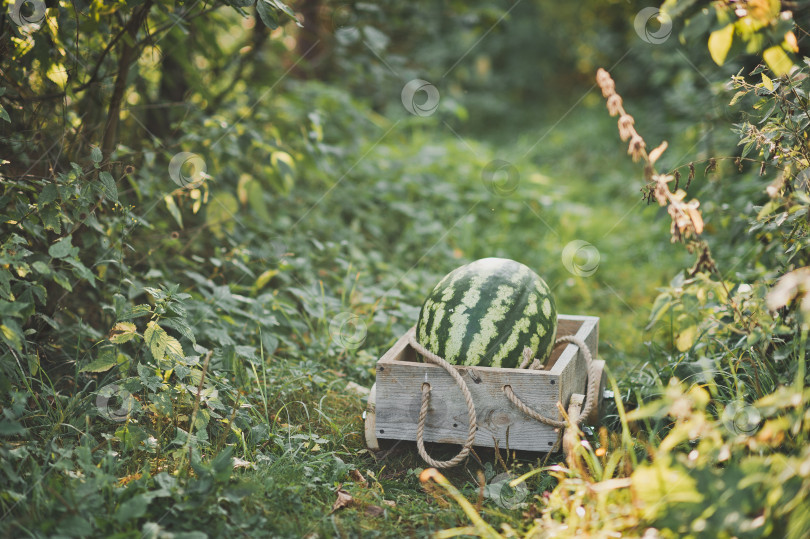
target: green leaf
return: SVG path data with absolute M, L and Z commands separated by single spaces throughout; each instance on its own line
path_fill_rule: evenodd
M 184 337 L 196 345 L 196 339 L 192 329 L 188 323 L 183 319 L 178 317 L 162 318 L 163 326 L 175 329 Z
M 20 301 L 11 302 L 0 300 L 0 316 L 7 316 L 21 318 L 26 318 L 22 311 L 23 311 L 29 308 L 31 304 Z
M 0 436 L 10 436 L 23 434 L 27 431 L 18 421 L 4 420 L 0 422 Z
M 252 180 L 245 185 L 248 195 L 248 201 L 250 206 L 255 213 L 266 222 L 272 222 L 273 220 L 272 216 L 264 200 L 262 186 L 257 180 Z
M 95 276 L 90 269 L 85 266 L 82 262 L 77 259 L 71 258 L 67 258 L 64 260 L 74 268 L 74 275 L 86 281 L 95 288 Z
M 206 220 L 213 234 L 218 238 L 223 238 L 225 230 L 229 231 L 233 229 L 234 225 L 233 221 L 234 215 L 238 210 L 239 204 L 235 197 L 229 193 L 225 192 L 221 192 L 214 195 L 209 202 L 206 211 Z
M 116 521 L 120 523 L 124 523 L 128 521 L 134 521 L 142 517 L 146 512 L 148 505 L 152 498 L 145 494 L 137 494 L 132 498 L 122 503 L 113 516 Z
M 7 112 L 4 107 L 0 106 L 0 118 L 10 123 L 10 118 Z
M 161 360 L 165 357 L 167 347 L 169 343 L 169 336 L 164 329 L 159 326 L 155 321 L 150 321 L 144 333 L 144 339 L 152 354 L 155 360 Z
M 271 0 L 272 3 L 276 8 L 285 13 L 291 18 L 297 20 L 294 11 L 288 6 L 280 0 Z
M 112 175 L 105 171 L 101 171 L 99 175 L 99 179 L 101 183 L 103 196 L 112 202 L 117 202 L 118 198 L 118 195 L 116 183 Z
M 48 251 L 50 256 L 54 258 L 63 258 L 71 254 L 73 247 L 71 243 L 72 239 L 72 235 L 69 235 L 59 240 L 50 246 Z M 75 250 L 78 252 L 78 249 Z
M 99 147 L 97 146 L 93 146 L 91 150 L 91 159 L 92 159 L 94 163 L 99 163 L 102 161 L 103 157 L 102 153 Z
M 774 46 L 767 49 L 763 52 L 763 59 L 767 62 L 768 66 L 777 76 L 781 76 L 787 74 L 793 66 L 793 63 L 789 56 L 784 51 L 781 46 Z
M 45 228 L 51 230 L 57 234 L 61 233 L 60 211 L 57 207 L 47 206 L 39 210 L 38 214 Z
M 256 5 L 257 11 L 263 23 L 272 30 L 276 29 L 279 25 L 276 10 L 271 5 L 268 0 L 258 0 Z
M 150 295 L 156 300 L 161 300 L 166 299 L 167 295 L 165 291 L 161 289 L 152 287 L 144 287 L 144 291 Z
M 781 203 L 775 200 L 769 200 L 760 210 L 757 215 L 757 220 L 760 221 L 781 207 Z
M 58 284 L 68 291 L 72 293 L 72 284 L 64 274 L 58 271 L 54 271 L 53 276 L 53 280 Z
M 48 265 L 41 261 L 36 261 L 32 263 L 33 269 L 42 275 L 47 276 L 51 274 L 51 269 Z
M 714 31 L 710 34 L 708 42 L 708 47 L 712 58 L 717 65 L 722 65 L 725 61 L 732 44 L 734 32 L 734 24 L 729 24 L 722 29 Z
M 15 300 L 15 297 L 11 290 L 11 283 L 12 275 L 8 270 L 4 269 L 0 269 L 0 295 L 6 299 L 13 301 Z
M 47 204 L 57 199 L 58 195 L 58 191 L 56 185 L 52 183 L 50 183 L 44 186 L 37 201 L 39 205 L 43 204 Z
M 135 318 L 151 315 L 152 313 L 151 306 L 148 304 L 139 304 L 125 310 L 118 316 L 118 320 L 129 320 Z
M 99 357 L 91 362 L 80 370 L 80 372 L 89 372 L 93 373 L 106 372 L 117 365 L 116 355 L 113 348 L 105 348 L 100 352 Z
M 226 446 L 211 462 L 211 468 L 217 480 L 221 481 L 225 481 L 229 479 L 233 470 L 233 461 L 232 457 L 233 449 L 231 446 Z
M 163 383 L 163 379 L 155 374 L 154 370 L 140 363 L 137 366 L 137 371 L 142 384 L 151 391 L 157 391 Z

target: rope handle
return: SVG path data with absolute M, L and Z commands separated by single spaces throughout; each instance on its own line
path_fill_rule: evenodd
M 422 385 L 422 400 L 416 434 L 417 449 L 423 460 L 433 467 L 438 468 L 447 468 L 454 467 L 465 459 L 469 453 L 475 440 L 477 428 L 477 416 L 472 396 L 465 382 L 459 373 L 445 360 L 427 349 L 416 340 L 415 335 L 412 331 L 409 335 L 409 344 L 428 361 L 445 369 L 452 377 L 462 392 L 468 409 L 469 421 L 469 429 L 468 436 L 458 454 L 450 460 L 444 461 L 437 461 L 431 458 L 427 453 L 424 446 L 424 428 L 429 404 L 431 385 L 425 381 Z
M 582 351 L 587 367 L 587 383 L 586 402 L 579 416 L 575 422 L 578 426 L 589 415 L 598 397 L 598 386 L 601 381 L 601 377 L 597 375 L 591 352 L 584 340 L 574 335 L 559 337 L 555 342 L 554 346 L 564 343 L 574 344 Z M 514 392 L 511 386 L 507 384 L 502 387 L 506 396 L 521 412 L 535 420 L 556 428 L 563 428 L 567 425 L 565 421 L 547 418 L 527 406 Z M 527 347 L 524 351 L 524 361 L 519 368 L 525 368 L 531 358 L 531 351 Z M 534 368 L 539 361 L 535 359 L 530 368 Z

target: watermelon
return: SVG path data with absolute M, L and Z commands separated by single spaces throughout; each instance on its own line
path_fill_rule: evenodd
M 499 258 L 484 258 L 458 268 L 442 279 L 426 299 L 421 309 L 416 329 L 416 339 L 423 346 L 452 364 L 459 365 L 516 368 L 522 363 L 524 347 L 529 347 L 534 355 L 544 362 L 550 355 L 556 337 L 557 317 L 555 301 L 546 282 L 528 267 L 516 261 Z

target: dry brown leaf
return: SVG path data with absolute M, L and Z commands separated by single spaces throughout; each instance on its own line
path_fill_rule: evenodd
M 701 215 L 698 209 L 696 204 L 691 203 L 685 207 L 688 213 L 694 227 L 696 234 L 701 234 L 704 228 L 704 223 Z
M 379 506 L 375 505 L 370 505 L 365 508 L 365 515 L 372 517 L 377 517 L 383 515 L 385 511 L 385 509 Z
M 648 157 L 650 164 L 654 164 L 660 157 L 666 149 L 667 149 L 668 145 L 667 141 L 663 141 L 661 144 L 650 152 Z
M 340 487 L 338 487 L 336 500 L 331 511 L 333 513 L 338 510 L 344 508 L 349 507 L 354 501 L 353 497 L 347 492 Z
M 256 464 L 235 456 L 233 459 L 233 465 L 234 469 L 243 468 L 256 469 Z
M 768 293 L 766 297 L 766 301 L 769 309 L 774 311 L 785 306 L 795 298 L 802 298 L 801 309 L 810 313 L 810 267 L 804 267 L 795 270 L 782 276 L 776 284 Z
M 392 500 L 382 500 L 382 503 L 389 506 L 390 507 L 396 507 L 396 502 Z
M 368 485 L 368 482 L 364 476 L 356 469 L 352 469 L 349 473 L 350 478 L 356 483 L 361 483 L 364 487 Z

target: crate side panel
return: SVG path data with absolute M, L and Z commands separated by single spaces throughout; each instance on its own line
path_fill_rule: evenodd
M 571 360 L 561 365 L 560 378 L 562 403 L 567 406 L 570 396 L 574 393 L 580 393 L 585 394 L 587 381 L 587 363 L 581 350 L 577 346 L 570 344 L 566 347 L 572 351 Z M 598 323 L 598 318 L 589 317 L 583 323 L 576 334 L 580 338 L 584 340 L 590 351 L 593 359 L 597 359 Z
M 460 444 L 467 438 L 468 414 L 463 394 L 448 373 L 437 367 L 417 363 L 395 362 L 378 363 L 377 376 L 376 432 L 378 438 L 415 440 L 421 400 L 421 386 L 426 380 L 431 386 L 431 398 L 425 429 L 425 441 Z M 475 445 L 493 447 L 497 441 L 499 447 L 504 448 L 509 445 L 510 449 L 548 451 L 557 439 L 556 429 L 527 417 L 508 401 L 502 389 L 505 384 L 511 385 L 516 394 L 529 406 L 549 418 L 560 420 L 556 404 L 560 396 L 560 385 L 558 377 L 545 373 L 504 369 L 474 369 L 478 382 L 470 374 L 471 369 L 460 369 L 475 402 L 479 428 L 476 437 Z

